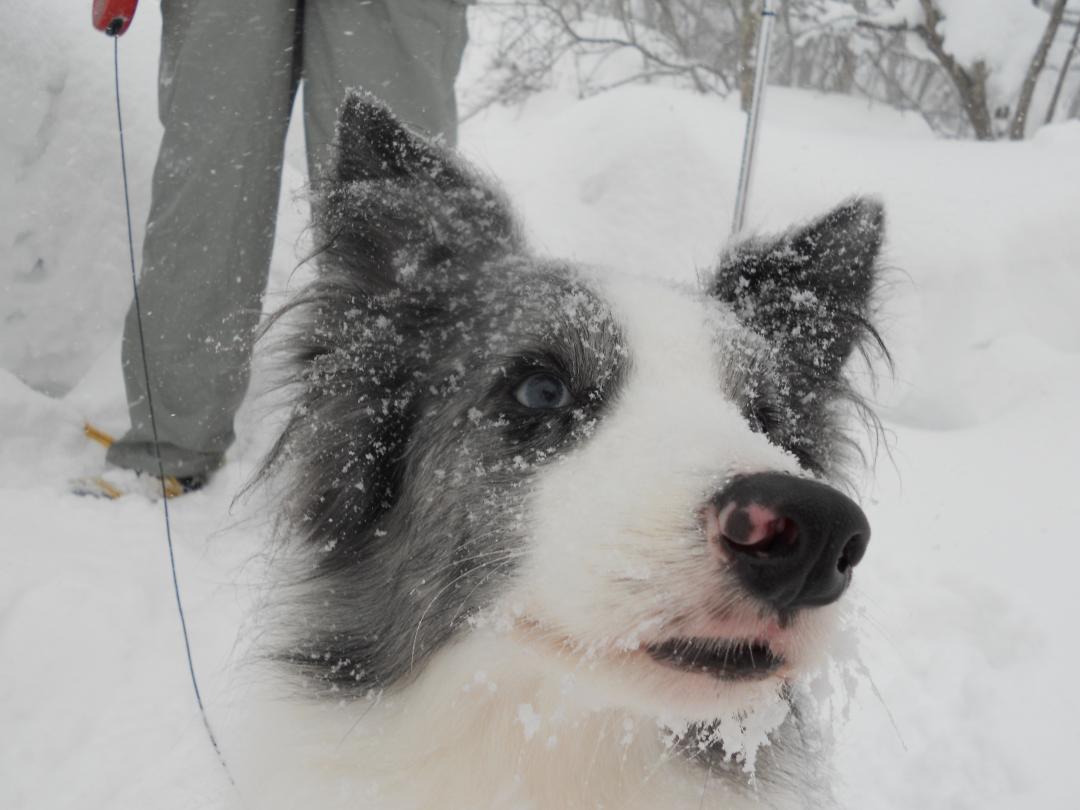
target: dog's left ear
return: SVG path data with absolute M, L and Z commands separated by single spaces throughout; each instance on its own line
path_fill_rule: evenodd
M 525 249 L 513 213 L 498 188 L 443 144 L 411 131 L 381 102 L 371 95 L 351 90 L 341 108 L 337 134 L 335 167 L 315 196 L 315 220 L 324 246 L 320 264 L 325 269 L 337 269 L 373 291 L 406 281 L 423 285 L 439 267 L 477 268 L 489 260 Z
M 712 294 L 731 305 L 740 319 L 817 379 L 836 380 L 845 361 L 862 338 L 873 331 L 868 318 L 876 274 L 876 267 L 884 236 L 884 210 L 879 201 L 855 197 L 814 222 L 773 239 L 754 239 L 735 246 L 725 254 L 712 281 Z

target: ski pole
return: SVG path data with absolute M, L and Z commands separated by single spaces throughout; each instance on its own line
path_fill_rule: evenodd
M 771 31 L 775 16 L 771 0 L 763 0 L 758 38 L 754 80 L 750 110 L 748 114 L 743 146 L 732 229 L 732 235 L 737 235 L 743 228 L 749 193 L 759 122 L 766 83 Z

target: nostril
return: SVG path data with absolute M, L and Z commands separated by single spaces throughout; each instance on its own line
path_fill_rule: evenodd
M 846 542 L 837 561 L 837 569 L 841 574 L 845 574 L 857 565 L 862 558 L 867 544 L 865 538 L 860 534 L 856 534 Z
M 749 553 L 759 557 L 782 555 L 795 547 L 798 541 L 799 533 L 798 524 L 790 518 L 779 516 L 763 521 L 753 521 L 743 510 L 738 510 L 730 516 L 722 536 L 727 546 L 736 552 Z
M 853 565 L 848 558 L 846 548 L 837 561 L 837 569 L 839 573 L 844 574 L 853 567 Z

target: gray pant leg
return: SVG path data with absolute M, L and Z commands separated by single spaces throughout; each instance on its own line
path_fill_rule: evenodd
M 267 281 L 279 193 L 284 142 L 297 79 L 294 56 L 296 0 L 164 0 L 161 72 L 159 79 L 159 114 L 165 130 L 154 174 L 139 290 L 154 409 L 165 472 L 177 476 L 204 474 L 219 465 L 234 437 L 232 420 L 247 390 L 253 331 L 261 314 L 261 296 Z M 135 311 L 133 305 L 124 324 L 123 364 L 132 428 L 107 454 L 110 464 L 157 473 Z
M 363 88 L 384 100 L 402 120 L 421 131 L 445 137 L 452 146 L 457 140 L 457 113 L 454 84 L 467 40 L 466 5 L 460 0 L 375 0 L 361 4 L 353 0 L 321 0 L 306 3 L 303 31 L 303 58 L 305 129 L 310 176 L 317 179 L 321 166 L 329 166 L 339 109 L 348 88 Z

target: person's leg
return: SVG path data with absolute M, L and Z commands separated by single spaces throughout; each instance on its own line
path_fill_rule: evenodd
M 310 176 L 317 179 L 320 166 L 326 166 L 332 158 L 332 147 L 339 109 L 348 88 L 365 89 L 385 101 L 404 122 L 423 132 L 444 137 L 451 144 L 456 143 L 457 117 L 454 85 L 467 39 L 466 6 L 459 0 L 375 0 L 363 4 L 350 0 L 321 0 L 307 3 L 304 20 L 303 63 L 305 128 Z
M 285 138 L 298 75 L 296 54 L 297 0 L 164 0 L 161 68 L 159 80 L 159 114 L 165 130 L 154 174 L 139 290 L 154 409 L 165 472 L 180 477 L 205 475 L 220 465 L 233 438 L 233 418 L 246 392 L 254 328 L 259 318 L 272 247 Z M 129 432 L 108 450 L 107 460 L 114 465 L 157 474 L 137 322 L 133 305 L 125 322 L 123 365 L 132 426 Z

